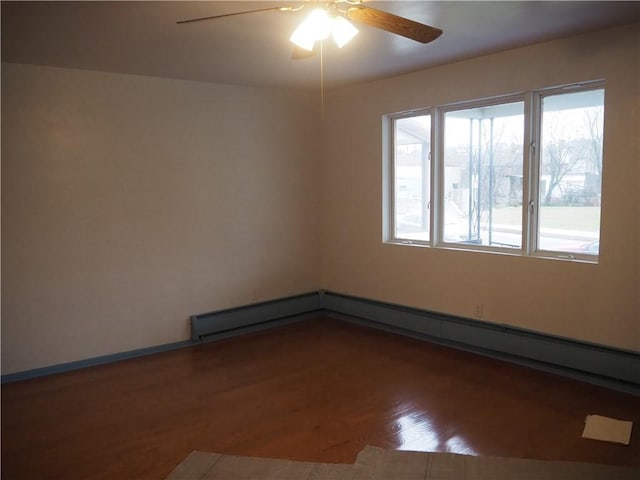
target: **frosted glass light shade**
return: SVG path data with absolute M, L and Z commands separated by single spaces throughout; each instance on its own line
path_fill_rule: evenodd
M 343 17 L 339 16 L 335 16 L 333 20 L 332 31 L 332 35 L 338 47 L 341 48 L 347 43 L 356 35 L 359 33 L 358 29 L 351 23 Z
M 310 31 L 305 27 L 305 23 L 303 21 L 296 29 L 290 37 L 290 41 L 299 47 L 312 52 L 315 40 Z
M 315 8 L 310 14 L 296 29 L 290 38 L 293 43 L 302 48 L 311 51 L 316 40 L 324 40 L 331 34 L 333 22 L 327 11 L 321 8 Z
M 327 10 L 320 8 L 315 8 L 309 15 L 296 29 L 290 37 L 290 41 L 301 48 L 312 51 L 316 41 L 325 39 L 331 34 L 340 49 L 357 34 L 358 30 L 347 20 L 341 16 L 331 17 Z

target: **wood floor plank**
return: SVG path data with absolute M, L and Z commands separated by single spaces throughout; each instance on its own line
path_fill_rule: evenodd
M 628 447 L 580 438 L 586 414 L 601 414 L 640 423 L 640 398 L 460 351 L 325 318 L 316 319 L 253 334 L 136 359 L 2 386 L 2 479 L 63 478 L 104 479 L 123 478 L 162 479 L 193 450 L 317 462 L 351 463 L 363 446 L 374 445 L 387 448 L 628 465 L 640 465 L 640 435 L 635 431 Z

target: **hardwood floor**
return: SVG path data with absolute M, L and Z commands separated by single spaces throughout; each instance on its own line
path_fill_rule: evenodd
M 630 447 L 581 439 L 584 418 L 590 412 L 640 423 L 640 398 L 436 345 L 328 319 L 317 319 L 240 337 L 113 364 L 2 386 L 2 479 L 162 479 L 193 450 L 349 464 L 366 444 L 387 448 L 632 465 L 640 465 L 640 434 L 635 431 Z

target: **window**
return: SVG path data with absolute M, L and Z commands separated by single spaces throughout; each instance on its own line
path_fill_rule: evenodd
M 392 142 L 390 168 L 384 175 L 390 182 L 385 201 L 390 220 L 385 237 L 389 242 L 590 260 L 597 260 L 599 241 L 604 105 L 604 89 L 601 83 L 593 82 L 508 97 L 470 102 L 389 116 Z
M 522 193 L 524 126 L 524 101 L 520 101 L 444 112 L 444 130 L 443 241 L 447 243 L 460 243 L 517 248 L 522 247 Z
M 431 114 L 426 114 L 394 119 L 394 159 L 393 170 L 395 207 L 394 212 L 394 238 L 430 241 L 430 217 L 429 213 L 431 184 L 430 180 L 431 124 Z
M 604 90 L 597 89 L 572 93 L 555 93 L 541 96 L 541 115 L 538 186 L 538 219 L 537 244 L 539 250 L 597 255 L 599 250 L 600 213 L 604 100 Z

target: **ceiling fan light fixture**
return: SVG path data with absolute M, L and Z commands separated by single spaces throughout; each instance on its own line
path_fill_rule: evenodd
M 332 32 L 333 23 L 331 18 L 326 10 L 321 8 L 315 8 L 309 15 L 296 29 L 290 37 L 290 41 L 302 48 L 312 52 L 315 41 L 326 39 Z
M 353 24 L 341 16 L 336 16 L 333 20 L 332 31 L 332 35 L 338 47 L 341 48 L 357 35 L 359 31 Z
M 357 34 L 359 30 L 349 20 L 383 30 L 422 43 L 430 43 L 439 37 L 442 33 L 441 29 L 433 27 L 402 17 L 361 4 L 366 0 L 315 0 L 315 5 L 324 4 L 324 7 L 315 7 L 306 19 L 298 26 L 290 37 L 290 41 L 299 48 L 294 50 L 294 59 L 305 58 L 311 56 L 300 52 L 304 50 L 313 53 L 315 42 L 324 40 L 331 34 L 340 49 Z M 305 8 L 305 3 L 295 7 L 270 7 L 181 20 L 178 24 L 190 23 L 268 11 L 297 12 Z M 340 10 L 336 4 L 346 3 L 350 5 L 344 10 Z
M 315 43 L 315 39 L 305 27 L 304 23 L 298 26 L 291 36 L 289 40 L 296 45 L 301 48 L 310 51 L 312 51 Z
M 331 35 L 340 49 L 353 38 L 358 33 L 358 29 L 345 18 L 339 15 L 332 16 L 325 8 L 315 8 L 309 15 L 296 29 L 290 37 L 290 41 L 299 47 L 309 51 L 312 51 L 316 41 L 323 41 Z

